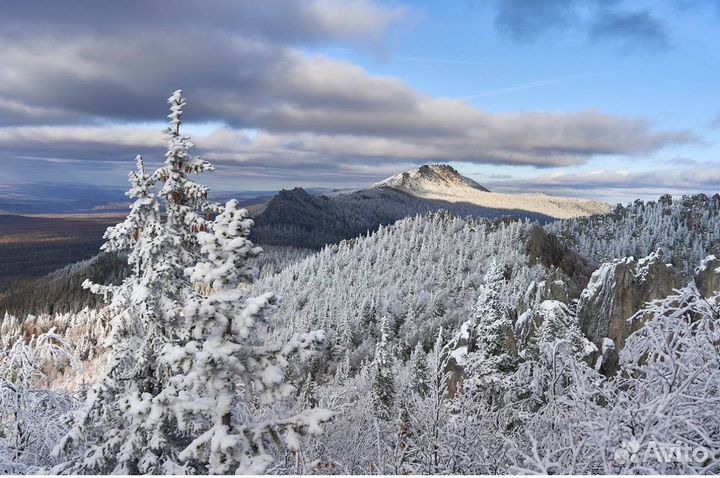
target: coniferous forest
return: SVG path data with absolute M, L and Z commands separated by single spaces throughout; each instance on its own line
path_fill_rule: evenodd
M 526 214 L 500 214 L 416 200 L 394 201 L 394 190 L 380 190 L 368 210 L 357 197 L 296 199 L 292 222 L 281 222 L 278 209 L 293 196 L 279 195 L 259 234 L 254 235 L 255 220 L 235 200 L 213 203 L 202 180 L 216 166 L 195 155 L 182 128 L 186 99 L 179 89 L 171 95 L 164 164 L 152 170 L 137 156 L 127 195 L 132 204 L 126 218 L 106 231 L 99 256 L 5 289 L 0 327 L 0 473 L 103 474 L 510 474 L 718 473 L 720 467 L 720 257 L 720 196 L 661 197 L 656 201 L 637 201 L 602 214 L 557 220 Z M 650 462 L 637 458 L 649 447 L 667 458 Z M 455 174 L 439 167 L 424 170 Z M 304 222 L 304 210 L 316 215 Z
M 125 0 L 0 0 L 0 476 L 221 475 L 335 476 L 720 475 L 720 10 L 720 0 Z

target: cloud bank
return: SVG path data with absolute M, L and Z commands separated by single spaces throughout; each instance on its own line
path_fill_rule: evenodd
M 631 200 L 639 197 L 656 198 L 666 193 L 676 195 L 691 193 L 704 193 L 710 195 L 718 193 L 717 186 L 720 182 L 720 167 L 713 164 L 702 164 L 694 168 L 670 168 L 637 172 L 601 170 L 574 173 L 557 172 L 528 179 L 519 179 L 490 182 L 495 189 L 511 192 L 524 192 L 530 190 L 542 191 L 551 194 L 561 195 L 565 194 L 576 195 L 580 192 L 583 196 L 616 198 L 623 200 Z
M 305 51 L 305 46 L 342 46 L 376 52 L 383 50 L 389 31 L 409 14 L 406 8 L 371 0 L 271 0 L 260 2 L 240 2 L 227 0 L 159 2 L 62 2 L 50 1 L 12 2 L 4 7 L 0 23 L 0 148 L 4 159 L 18 165 L 25 158 L 50 158 L 92 168 L 125 155 L 161 153 L 162 139 L 158 129 L 145 123 L 160 120 L 166 115 L 164 99 L 174 88 L 183 87 L 189 100 L 187 119 L 224 125 L 212 133 L 194 138 L 204 156 L 225 164 L 241 164 L 260 175 L 263 171 L 293 178 L 364 178 L 371 171 L 394 171 L 410 163 L 446 161 L 503 165 L 528 165 L 543 168 L 579 165 L 602 155 L 642 155 L 697 139 L 687 130 L 658 130 L 648 119 L 611 115 L 593 110 L 568 112 L 490 113 L 461 100 L 424 95 L 399 78 L 373 75 L 356 64 Z M 502 2 L 497 23 L 518 37 L 531 36 L 541 29 L 571 21 L 574 2 L 553 0 L 536 9 L 537 15 L 520 15 L 524 1 Z M 596 36 L 638 34 L 634 26 L 653 19 L 611 11 L 592 31 Z M 640 34 L 652 35 L 649 27 Z

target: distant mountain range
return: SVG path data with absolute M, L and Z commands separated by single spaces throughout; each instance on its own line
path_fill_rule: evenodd
M 562 198 L 537 194 L 495 194 L 446 164 L 424 166 L 392 176 L 365 189 L 356 190 L 296 189 L 279 191 L 216 192 L 210 198 L 221 202 L 236 197 L 250 212 L 256 222 L 251 238 L 258 244 L 301 247 L 316 249 L 367 234 L 404 218 L 445 210 L 457 216 L 494 219 L 502 217 L 527 218 L 545 223 L 557 218 L 567 218 L 608 212 L 609 205 L 595 201 Z M 14 277 L 40 275 L 73 262 L 90 258 L 97 253 L 106 227 L 117 222 L 127 212 L 129 203 L 122 190 L 115 188 L 37 184 L 0 189 L 0 256 L 0 285 Z M 13 216 L 8 214 L 42 214 L 46 217 Z
M 541 222 L 610 212 L 610 205 L 596 201 L 564 198 L 537 194 L 506 194 L 494 193 L 472 180 L 461 175 L 451 166 L 439 164 L 424 166 L 392 176 L 365 189 L 339 194 L 314 196 L 299 188 L 288 191 L 282 191 L 263 207 L 257 210 L 252 238 L 256 242 L 263 244 L 287 245 L 317 248 L 374 231 L 381 225 L 391 224 L 400 219 L 443 209 L 462 217 L 482 217 L 492 219 L 505 216 L 537 220 Z
M 122 187 L 39 182 L 33 183 L 0 184 L 0 215 L 45 215 L 68 214 L 126 214 L 130 203 L 125 194 L 126 188 Z M 278 190 L 261 190 L 259 191 L 212 191 L 211 199 L 222 202 L 232 198 L 238 199 L 243 207 L 249 207 L 266 203 L 277 194 Z M 312 188 L 307 190 L 312 194 L 331 193 L 335 190 L 324 188 Z
M 356 190 L 343 190 L 323 188 L 307 188 L 302 191 L 312 196 L 324 195 L 333 199 L 343 197 L 338 202 L 347 203 L 359 198 L 358 193 L 366 197 L 379 189 L 391 189 L 419 199 L 461 204 L 460 209 L 468 205 L 482 207 L 481 211 L 471 211 L 470 215 L 482 215 L 486 213 L 495 216 L 494 212 L 505 210 L 510 215 L 534 215 L 553 218 L 568 218 L 603 213 L 610 210 L 610 206 L 598 201 L 564 198 L 542 194 L 505 194 L 492 192 L 471 179 L 461 175 L 449 165 L 436 164 L 424 166 L 397 174 L 364 189 Z M 0 214 L 99 214 L 126 213 L 129 204 L 124 187 L 64 184 L 41 182 L 37 183 L 0 184 Z M 211 191 L 211 199 L 222 202 L 234 197 L 254 214 L 259 214 L 280 191 L 274 190 L 253 191 Z M 455 209 L 445 203 L 444 209 Z M 438 209 L 433 205 L 430 210 Z M 429 207 L 419 207 L 423 210 Z

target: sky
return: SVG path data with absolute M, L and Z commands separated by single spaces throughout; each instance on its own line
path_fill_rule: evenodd
M 0 194 L 29 195 L 40 184 L 57 188 L 124 188 L 136 153 L 158 166 L 163 157 L 166 98 L 179 87 L 187 98 L 184 132 L 192 136 L 198 154 L 214 162 L 217 169 L 205 182 L 222 191 L 269 190 L 296 187 L 358 188 L 420 164 L 446 163 L 493 190 L 503 192 L 540 192 L 618 202 L 720 190 L 720 2 L 716 0 L 508 0 L 406 1 L 359 0 L 173 1 L 171 9 L 165 1 L 80 1 L 30 0 L 3 4 L 0 27 Z

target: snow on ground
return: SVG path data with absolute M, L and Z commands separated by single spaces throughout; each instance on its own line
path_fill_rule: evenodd
M 491 192 L 474 181 L 461 175 L 449 165 L 429 165 L 395 175 L 373 185 L 375 188 L 390 187 L 421 198 L 446 201 L 456 203 L 463 202 L 489 208 L 528 211 L 562 219 L 606 213 L 611 210 L 611 205 L 599 201 L 551 196 L 542 193 L 508 194 Z

